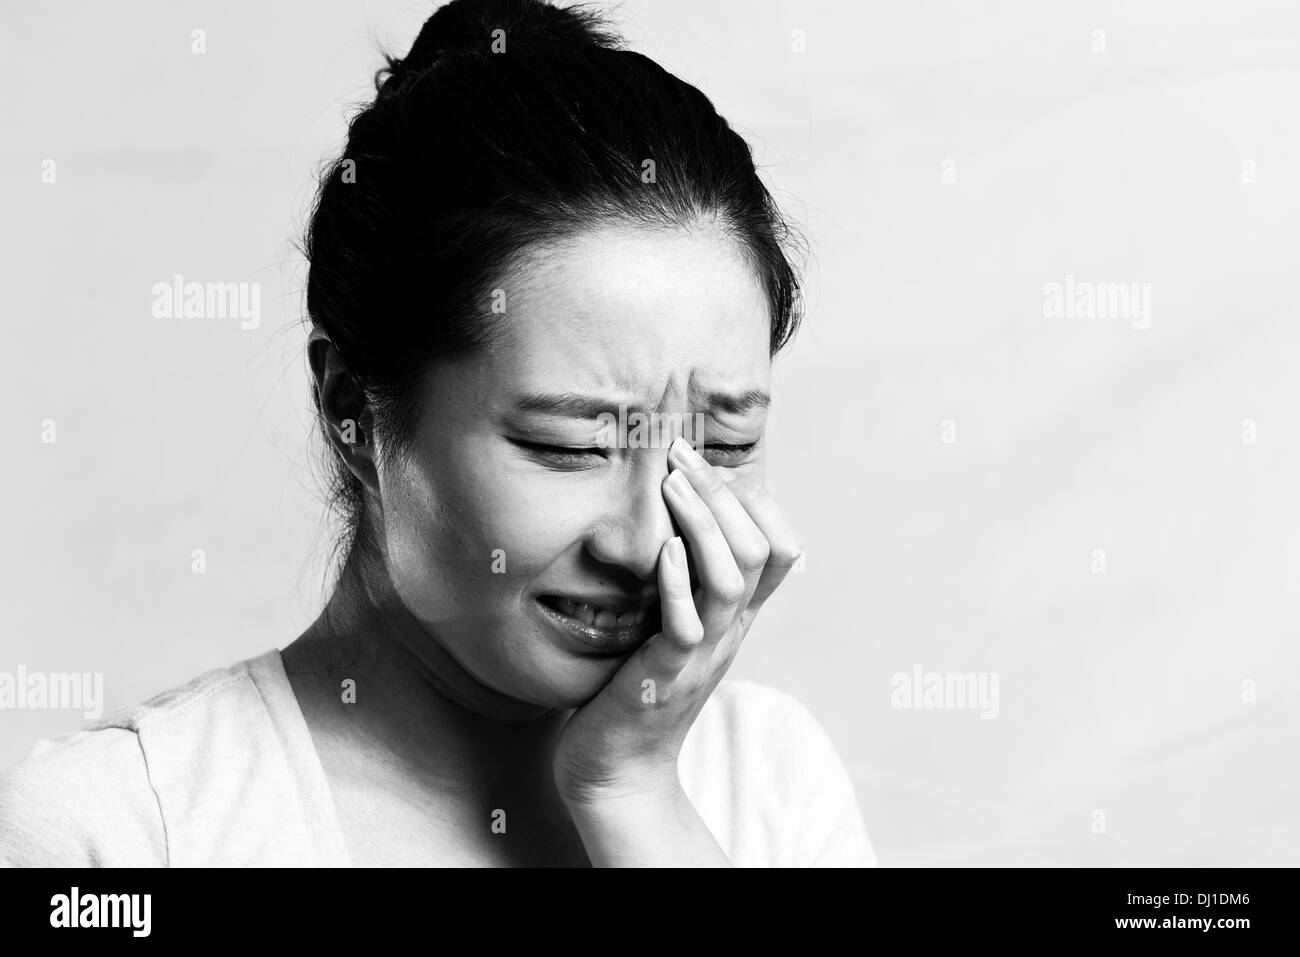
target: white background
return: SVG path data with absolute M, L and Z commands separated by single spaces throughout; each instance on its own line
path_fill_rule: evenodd
M 632 46 L 701 88 L 752 144 L 769 184 L 813 245 L 807 326 L 778 366 L 770 484 L 808 545 L 808 562 L 760 616 L 732 673 L 796 693 L 829 730 L 853 776 L 882 864 L 1300 864 L 1297 604 L 1300 557 L 1297 255 L 1300 251 L 1300 18 L 1293 3 L 805 3 L 628 0 L 613 15 Z M 306 220 L 318 165 L 341 147 L 346 107 L 368 96 L 380 46 L 401 55 L 431 8 L 420 2 L 9 3 L 0 17 L 0 253 L 5 309 L 0 385 L 5 427 L 0 670 L 103 672 L 109 710 L 292 640 L 316 613 L 326 587 L 328 539 L 317 483 L 301 331 L 303 264 L 292 244 Z M 151 286 L 178 273 L 197 281 L 261 282 L 261 326 L 153 318 Z M 999 674 L 999 714 L 891 708 L 891 675 L 923 669 Z M 1043 287 L 1070 274 L 1083 281 L 1151 283 L 1150 328 L 1121 319 L 1045 319 Z M 0 766 L 15 763 L 37 738 L 78 727 L 76 711 L 0 711 Z M 190 573 L 192 549 L 206 549 L 207 575 Z M 206 30 L 207 53 L 190 53 L 192 29 Z M 41 444 L 44 419 L 56 420 L 57 443 Z M 43 160 L 56 160 L 57 182 L 41 183 Z

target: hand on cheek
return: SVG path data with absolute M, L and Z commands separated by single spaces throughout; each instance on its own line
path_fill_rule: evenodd
M 663 544 L 657 567 L 663 629 L 633 653 L 601 692 L 572 716 L 561 737 L 555 768 L 557 783 L 566 796 L 583 801 L 642 791 L 672 791 L 677 785 L 676 763 L 682 742 L 699 712 L 733 660 L 757 611 L 784 579 L 800 554 L 799 545 L 778 507 L 761 486 L 749 481 L 728 481 L 725 470 L 709 465 L 680 438 L 668 453 L 672 470 L 662 486 L 665 500 L 681 535 Z

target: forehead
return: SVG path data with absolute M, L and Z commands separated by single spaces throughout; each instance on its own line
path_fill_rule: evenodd
M 746 261 L 737 242 L 718 229 L 654 230 L 610 228 L 587 232 L 532 258 L 504 284 L 506 313 L 495 317 L 500 333 L 485 357 L 499 374 L 540 386 L 617 389 L 648 402 L 719 388 L 765 388 L 770 378 L 770 321 L 767 300 L 754 270 Z

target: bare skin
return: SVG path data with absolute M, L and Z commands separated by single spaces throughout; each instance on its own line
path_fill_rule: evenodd
M 800 546 L 764 490 L 766 405 L 738 401 L 770 393 L 769 319 L 765 297 L 750 267 L 723 233 L 703 227 L 689 232 L 602 230 L 584 235 L 504 285 L 507 305 L 500 338 L 473 355 L 432 365 L 420 419 L 403 456 L 369 433 L 366 406 L 328 342 L 313 343 L 312 365 L 338 451 L 364 485 L 378 548 L 369 559 L 355 552 L 321 618 L 283 652 L 285 665 L 323 763 L 353 861 L 358 864 L 726 865 L 726 857 L 681 788 L 676 761 L 687 732 L 739 649 L 754 616 L 797 559 Z M 681 439 L 668 448 L 597 448 L 593 408 L 616 412 L 621 403 L 634 410 L 707 414 L 699 456 Z M 624 612 L 657 611 L 660 626 L 624 647 L 594 649 L 545 609 L 555 594 Z M 590 398 L 583 409 L 520 400 L 567 393 Z M 348 418 L 362 424 L 360 441 L 341 440 Z M 340 682 L 355 681 L 356 703 L 343 703 Z

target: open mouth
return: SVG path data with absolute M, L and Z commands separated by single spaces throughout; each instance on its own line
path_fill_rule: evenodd
M 629 652 L 659 630 L 660 615 L 657 602 L 649 607 L 623 612 L 619 612 L 556 595 L 540 595 L 537 600 L 542 609 L 552 621 L 592 651 L 602 654 L 615 655 Z

